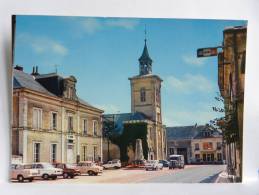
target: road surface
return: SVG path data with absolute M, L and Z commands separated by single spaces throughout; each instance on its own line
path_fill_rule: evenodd
M 212 183 L 216 182 L 219 174 L 220 173 L 225 170 L 225 165 L 186 165 L 184 169 L 175 169 L 169 170 L 167 167 L 162 170 L 154 171 L 147 171 L 144 169 L 132 169 L 106 170 L 100 175 L 96 176 L 92 176 L 84 175 L 78 176 L 73 179 L 64 179 L 60 177 L 56 180 L 48 180 L 46 181 L 39 178 L 34 180 L 33 183 L 38 184 L 47 184 L 45 183 L 54 184 L 73 184 L 77 183 L 81 184 L 88 183 L 145 183 Z M 29 183 L 28 181 L 23 183 Z

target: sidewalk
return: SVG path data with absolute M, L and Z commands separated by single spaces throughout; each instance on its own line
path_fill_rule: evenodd
M 233 181 L 226 171 L 221 172 L 218 176 L 218 177 L 215 182 L 216 183 L 233 183 Z

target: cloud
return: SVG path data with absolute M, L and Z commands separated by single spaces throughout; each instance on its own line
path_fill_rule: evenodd
M 167 90 L 171 90 L 171 89 L 175 91 L 184 93 L 201 92 L 209 92 L 213 91 L 214 87 L 212 83 L 212 82 L 202 75 L 199 74 L 195 75 L 190 74 L 186 74 L 181 78 L 177 78 L 177 77 L 172 75 L 167 77 L 165 81 L 165 87 Z
M 102 28 L 102 24 L 101 23 L 98 19 L 92 18 L 87 18 L 85 19 L 81 21 L 80 20 L 81 27 L 82 25 L 83 30 L 89 34 L 92 34 L 97 31 L 101 29 Z
M 103 112 L 106 114 L 117 114 L 119 112 L 119 108 L 117 106 L 110 104 L 111 105 L 107 104 L 105 105 L 96 105 L 94 106 L 105 111 Z
M 34 52 L 38 53 L 39 54 L 48 53 L 50 52 L 56 55 L 63 56 L 67 55 L 68 53 L 68 49 L 63 45 L 57 41 L 52 39 L 48 37 L 42 36 L 33 36 L 29 34 L 25 33 L 21 34 L 16 38 L 25 43 L 29 45 L 30 45 Z
M 206 108 L 208 109 L 187 110 L 175 110 L 173 113 L 172 111 L 168 112 L 165 111 L 164 114 L 164 121 L 163 121 L 166 126 L 182 126 L 193 125 L 196 123 L 200 125 L 205 125 L 203 124 L 209 123 L 209 121 L 221 116 L 222 116 L 222 114 L 216 113 L 210 110 L 210 108 Z
M 133 30 L 139 23 L 139 21 L 138 20 L 128 19 L 110 19 L 112 20 L 107 20 L 106 24 L 107 26 L 118 27 L 124 28 L 128 30 Z
M 193 54 L 189 55 L 184 55 L 182 56 L 182 60 L 187 64 L 193 66 L 200 67 L 204 65 L 207 60 L 207 58 L 198 58 L 194 55 Z
M 107 19 L 103 20 L 96 18 L 87 18 L 80 20 L 78 23 L 82 30 L 88 34 L 93 34 L 98 31 L 102 30 L 106 27 L 122 28 L 128 30 L 132 30 L 139 24 L 139 20 L 133 19 L 126 19 L 122 18 L 114 19 Z M 76 20 L 72 20 L 72 22 L 76 22 Z

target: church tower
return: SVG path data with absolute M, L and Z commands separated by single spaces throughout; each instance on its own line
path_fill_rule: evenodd
M 148 53 L 147 42 L 146 37 L 145 39 L 144 48 L 142 54 L 138 60 L 139 60 L 139 75 L 129 78 L 131 85 L 131 111 L 132 113 L 137 112 L 141 112 L 150 117 L 150 119 L 159 123 L 162 123 L 161 112 L 161 84 L 162 80 L 159 76 L 155 75 L 152 74 L 152 60 Z

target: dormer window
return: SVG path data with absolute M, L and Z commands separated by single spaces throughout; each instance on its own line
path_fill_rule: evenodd
M 72 100 L 76 100 L 77 99 L 76 92 L 75 88 L 76 84 L 77 81 L 76 81 L 75 77 L 71 76 L 69 77 L 64 79 L 64 88 L 63 95 L 64 97 Z

